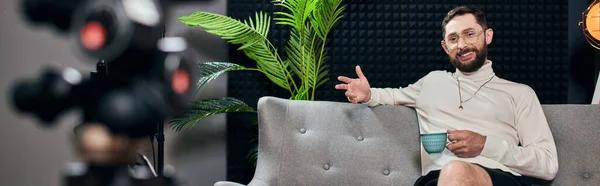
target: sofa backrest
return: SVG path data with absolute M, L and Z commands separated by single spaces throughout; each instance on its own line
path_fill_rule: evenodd
M 552 185 L 566 186 L 569 185 L 600 185 L 600 105 L 582 105 L 543 105 L 543 108 L 557 146 L 559 169 L 556 178 L 552 181 Z
M 361 104 L 320 101 L 295 101 L 271 97 L 262 97 L 258 104 L 259 126 L 259 148 L 256 173 L 249 185 L 411 185 L 420 176 L 419 139 L 418 123 L 415 110 L 405 106 L 382 106 L 371 108 Z M 559 174 L 551 185 L 592 185 L 600 183 L 600 175 L 596 174 L 600 165 L 600 139 L 596 133 L 600 132 L 600 108 L 596 105 L 543 105 L 557 144 L 559 160 Z

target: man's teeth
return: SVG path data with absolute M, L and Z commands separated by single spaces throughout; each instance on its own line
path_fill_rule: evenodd
M 468 52 L 462 55 L 461 56 L 463 57 L 468 55 L 472 53 L 473 52 Z

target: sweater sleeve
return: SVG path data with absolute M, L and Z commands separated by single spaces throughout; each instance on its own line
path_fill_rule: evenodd
M 500 139 L 493 136 L 488 136 L 481 154 L 482 156 L 494 159 L 520 174 L 547 180 L 552 180 L 556 176 L 558 169 L 557 151 L 554 140 L 541 105 L 534 91 L 516 106 L 516 128 L 521 146 L 509 143 L 505 140 Z
M 371 99 L 366 103 L 369 107 L 373 107 L 379 105 L 403 105 L 411 107 L 415 107 L 416 100 L 421 90 L 425 80 L 426 76 L 420 79 L 415 83 L 409 85 L 403 88 L 370 88 L 371 94 Z

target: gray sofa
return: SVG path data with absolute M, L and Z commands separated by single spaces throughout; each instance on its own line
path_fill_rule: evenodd
M 415 109 L 402 106 L 381 106 L 370 108 L 361 104 L 321 101 L 294 101 L 272 97 L 262 97 L 258 104 L 259 126 L 259 151 L 256 172 L 249 185 L 310 185 L 412 185 L 421 173 L 419 153 L 420 146 L 418 124 Z M 600 185 L 600 105 L 542 105 L 556 141 L 559 160 L 559 171 L 557 177 L 551 182 L 537 182 L 542 185 L 563 185 L 567 186 Z M 242 185 L 237 183 L 222 181 L 215 184 L 216 186 L 229 185 Z

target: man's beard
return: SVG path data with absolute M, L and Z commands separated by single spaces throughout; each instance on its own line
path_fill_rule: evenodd
M 462 72 L 468 72 L 466 73 L 474 72 L 478 70 L 483 66 L 487 56 L 487 45 L 484 43 L 483 47 L 479 50 L 475 47 L 468 47 L 464 49 L 457 52 L 456 56 L 449 56 L 450 60 L 450 63 Z M 475 59 L 473 59 L 473 61 L 469 63 L 462 63 L 458 60 L 458 56 L 468 53 L 469 52 L 474 52 L 476 55 Z

